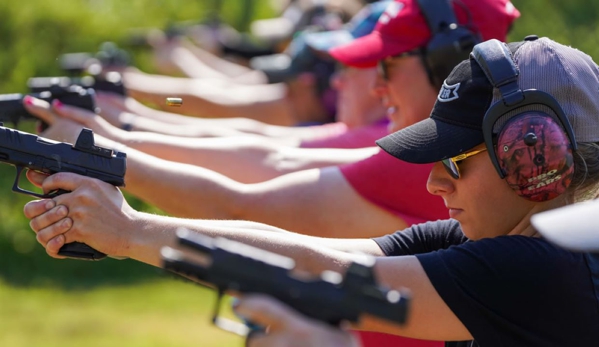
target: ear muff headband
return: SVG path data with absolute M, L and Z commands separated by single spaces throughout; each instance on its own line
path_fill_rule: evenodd
M 426 20 L 431 33 L 431 38 L 427 44 L 422 55 L 422 59 L 432 84 L 440 88 L 447 77 L 456 65 L 467 58 L 475 45 L 481 41 L 480 37 L 465 27 L 459 26 L 454 12 L 449 0 L 418 0 L 418 5 Z
M 452 8 L 447 0 L 418 0 L 419 6 L 424 15 L 433 36 L 445 28 L 452 24 L 457 24 L 457 19 Z
M 496 39 L 492 39 L 475 46 L 472 52 L 472 56 L 479 65 L 494 88 L 498 89 L 501 94 L 502 100 L 492 105 L 487 111 L 483 120 L 482 129 L 485 143 L 494 166 L 502 179 L 507 177 L 500 165 L 493 143 L 493 127 L 498 119 L 509 112 L 522 107 L 535 104 L 546 106 L 552 110 L 565 131 L 573 151 L 578 149 L 572 127 L 559 103 L 549 93 L 533 89 L 521 90 L 518 84 L 519 71 L 514 62 L 506 45 Z

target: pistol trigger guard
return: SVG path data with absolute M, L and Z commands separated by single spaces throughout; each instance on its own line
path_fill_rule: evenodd
M 224 295 L 224 290 L 218 287 L 217 292 L 217 299 L 214 308 L 212 316 L 212 321 L 216 326 L 216 323 L 220 317 L 219 316 L 220 308 L 222 300 L 222 298 Z
M 220 308 L 224 291 L 222 288 L 218 288 L 217 299 L 215 307 L 212 318 L 212 321 L 214 325 L 223 330 L 236 334 L 240 336 L 245 337 L 250 333 L 250 329 L 247 325 L 225 318 L 219 316 Z
M 12 189 L 15 193 L 16 192 L 29 195 L 35 197 L 45 199 L 51 199 L 57 196 L 69 192 L 61 189 L 46 194 L 42 194 L 27 190 L 21 188 L 19 185 L 20 178 L 25 167 L 23 166 L 16 166 L 17 173 Z
M 42 198 L 46 198 L 46 196 L 45 195 L 26 190 L 23 189 L 19 187 L 19 183 L 20 179 L 22 173 L 25 168 L 24 166 L 16 166 L 17 173 L 15 179 L 12 189 L 15 193 L 16 192 L 29 195 L 35 197 Z

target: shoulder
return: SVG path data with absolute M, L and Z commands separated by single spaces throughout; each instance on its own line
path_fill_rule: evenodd
M 586 341 L 597 336 L 596 330 L 598 305 L 593 276 L 585 254 L 570 252 L 559 248 L 542 239 L 522 236 L 503 236 L 464 243 L 444 250 L 416 256 L 438 294 L 464 324 L 481 345 L 500 342 L 504 345 L 514 346 L 517 340 L 522 345 L 536 345 L 530 341 L 553 341 L 551 345 L 571 345 L 563 340 L 575 338 Z
M 373 239 L 387 256 L 391 256 L 421 254 L 447 248 L 453 245 L 457 245 L 467 241 L 467 239 L 462 232 L 458 222 L 453 219 L 422 223 L 414 225 L 406 229 L 395 232 L 396 233 Z
M 581 259 L 581 255 L 570 252 L 560 248 L 540 238 L 520 236 L 499 236 L 501 237 L 488 238 L 464 243 L 441 252 L 439 256 L 448 259 L 456 259 L 465 261 L 469 259 L 476 260 L 484 260 L 488 262 L 495 261 L 499 263 L 504 267 L 508 267 L 517 266 L 521 268 L 524 262 L 529 266 L 547 265 L 549 263 L 562 263 L 566 260 L 571 259 L 577 261 Z
M 411 170 L 415 170 L 413 174 L 420 175 L 423 171 L 428 176 L 432 164 L 415 164 L 406 162 L 398 159 L 381 150 L 379 150 L 375 155 L 358 162 L 341 166 L 343 172 L 351 173 L 355 170 L 363 170 L 369 168 L 376 168 L 382 172 L 380 173 L 388 172 L 391 174 L 397 173 L 397 170 L 406 170 L 405 174 L 409 175 Z
M 417 223 L 429 220 L 448 219 L 448 211 L 440 197 L 430 194 L 426 188 L 427 180 L 433 164 L 412 164 L 400 160 L 383 151 L 379 151 L 378 153 L 364 160 L 352 164 L 340 166 L 340 170 L 344 178 L 357 193 L 379 207 L 412 223 Z
M 582 254 L 569 252 L 553 245 L 544 240 L 539 238 L 520 236 L 502 236 L 464 243 L 432 254 L 419 256 L 419 260 L 430 277 L 441 279 L 445 276 L 439 273 L 442 268 L 446 275 L 468 278 L 468 282 L 475 286 L 477 282 L 482 286 L 494 283 L 504 285 L 508 283 L 517 283 L 520 289 L 526 289 L 520 285 L 524 283 L 533 291 L 541 289 L 547 286 L 553 286 L 556 279 L 565 280 L 574 278 L 578 276 L 588 276 L 588 270 Z M 535 281 L 530 281 L 531 276 L 535 277 Z

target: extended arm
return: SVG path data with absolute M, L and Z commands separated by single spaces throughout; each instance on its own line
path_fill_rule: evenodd
M 254 85 L 233 85 L 228 82 L 221 84 L 214 81 L 205 81 L 193 79 L 151 75 L 138 72 L 126 71 L 122 76 L 130 96 L 136 99 L 152 103 L 160 107 L 165 108 L 164 102 L 167 97 L 178 96 L 185 100 L 183 105 L 175 111 L 179 113 L 200 117 L 221 118 L 245 117 L 276 125 L 294 125 L 293 116 L 286 100 L 287 88 L 284 84 Z
M 406 226 L 403 220 L 374 205 L 356 193 L 336 167 L 300 171 L 282 176 L 272 180 L 254 184 L 243 184 L 209 170 L 178 163 L 164 161 L 133 150 L 128 150 L 128 170 L 126 176 L 127 190 L 133 194 L 173 215 L 192 218 L 242 219 L 256 221 L 273 225 L 304 234 L 348 238 L 381 235 Z
M 97 134 L 159 158 L 199 166 L 219 173 L 239 182 L 252 183 L 264 181 L 288 173 L 308 169 L 338 165 L 355 162 L 366 158 L 378 152 L 377 148 L 359 149 L 304 149 L 291 146 L 282 146 L 271 139 L 259 136 L 250 136 L 198 139 L 177 137 L 145 132 L 127 132 L 113 126 L 94 113 L 66 105 L 55 108 L 58 114 L 73 119 L 91 129 Z M 28 109 L 51 125 L 55 117 L 45 105 L 35 106 Z M 64 134 L 59 140 L 77 134 Z M 43 102 L 35 101 L 37 105 Z M 67 122 L 63 118 L 62 123 Z
M 248 136 L 202 139 L 182 138 L 146 133 L 127 133 L 126 139 L 118 141 L 125 144 L 129 147 L 163 159 L 199 166 L 216 172 L 243 183 L 256 183 L 275 178 L 288 173 L 315 168 L 320 168 L 357 162 L 377 153 L 378 149 L 374 147 L 362 149 L 306 149 L 282 145 L 270 139 L 257 136 Z
M 120 192 L 109 184 L 73 174 L 61 173 L 45 179 L 42 184 L 45 191 L 61 188 L 72 192 L 47 200 L 31 202 L 25 206 L 25 216 L 32 218 L 31 226 L 37 233 L 37 238 L 46 248 L 50 255 L 55 256 L 58 249 L 62 244 L 75 241 L 83 242 L 108 254 L 128 257 L 155 265 L 160 263 L 158 252 L 163 245 L 174 245 L 174 234 L 179 227 L 185 227 L 195 232 L 214 237 L 225 237 L 294 258 L 298 269 L 316 274 L 328 269 L 343 273 L 352 261 L 361 256 L 348 252 L 358 252 L 381 257 L 382 252 L 372 240 L 365 239 L 343 240 L 318 238 L 291 233 L 281 230 L 272 229 L 242 222 L 187 220 L 146 214 L 138 212 L 129 207 Z M 376 260 L 375 271 L 379 282 L 392 288 L 409 288 L 412 292 L 412 302 L 409 320 L 406 325 L 400 327 L 365 316 L 356 328 L 394 333 L 412 337 L 429 339 L 462 340 L 470 338 L 470 334 L 438 295 L 417 259 L 412 256 L 399 257 L 383 257 Z M 29 175 L 35 182 L 40 176 Z
M 160 133 L 170 135 L 189 137 L 205 137 L 238 136 L 244 134 L 254 134 L 279 139 L 277 141 L 310 139 L 314 137 L 313 132 L 309 127 L 294 127 L 273 125 L 247 118 L 203 118 L 191 117 L 155 109 L 146 106 L 130 97 L 123 98 L 117 94 L 97 92 L 97 101 L 101 110 L 100 115 L 113 125 L 121 129 L 126 124 L 134 131 L 142 131 Z
M 217 79 L 231 81 L 238 83 L 249 84 L 263 84 L 268 82 L 264 72 L 253 70 L 244 66 L 223 59 L 197 46 L 185 39 L 175 37 L 170 39 L 165 39 L 158 43 L 153 45 L 154 49 L 154 55 L 158 69 L 162 65 L 173 66 L 190 78 Z

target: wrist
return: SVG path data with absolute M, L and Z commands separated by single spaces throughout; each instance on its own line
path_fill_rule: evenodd
M 131 209 L 127 214 L 129 218 L 128 224 L 121 230 L 125 230 L 118 252 L 118 256 L 126 257 L 152 265 L 161 267 L 160 249 L 164 246 L 166 241 L 162 240 L 163 235 L 162 230 L 157 234 L 152 226 L 152 215 Z
M 136 119 L 138 116 L 132 113 L 126 112 L 124 112 L 120 115 L 119 120 L 121 124 L 120 129 L 128 132 L 134 130 L 135 124 Z

